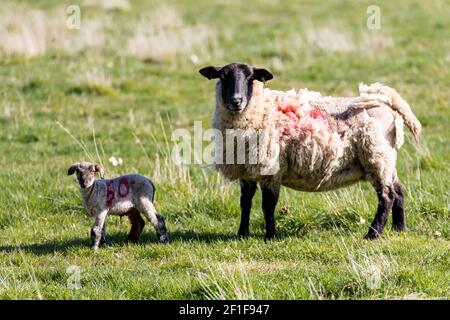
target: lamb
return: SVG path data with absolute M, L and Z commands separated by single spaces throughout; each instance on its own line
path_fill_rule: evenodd
M 249 220 L 253 197 L 259 183 L 262 193 L 262 204 L 266 225 L 265 239 L 273 239 L 276 235 L 274 213 L 281 185 L 300 191 L 316 192 L 325 191 L 347 186 L 362 180 L 370 182 L 375 188 L 378 198 L 378 210 L 365 238 L 372 239 L 381 235 L 389 214 L 392 209 L 394 231 L 405 231 L 404 206 L 404 193 L 396 172 L 397 151 L 403 143 L 403 123 L 409 128 L 417 142 L 421 132 L 421 126 L 407 102 L 393 89 L 379 83 L 368 85 L 360 84 L 360 97 L 324 97 L 319 93 L 304 89 L 297 92 L 293 90 L 285 92 L 264 88 L 264 83 L 274 77 L 269 71 L 244 64 L 233 63 L 221 67 L 209 66 L 198 71 L 208 79 L 219 79 L 216 86 L 216 103 L 212 127 L 218 130 L 222 137 L 229 137 L 229 130 L 240 130 L 240 138 L 245 142 L 243 151 L 250 156 L 257 154 L 257 159 L 275 159 L 275 161 L 259 161 L 254 164 L 249 162 L 238 164 L 234 155 L 232 161 L 216 162 L 216 168 L 226 177 L 232 180 L 240 179 L 241 193 L 240 199 L 241 219 L 238 236 L 245 237 L 249 235 Z M 224 159 L 231 147 L 233 153 L 239 146 L 238 141 L 227 144 L 216 140 L 216 158 Z M 262 136 L 270 134 L 273 138 L 261 144 L 255 144 L 250 132 Z
M 86 162 L 80 162 L 72 165 L 68 170 L 68 175 L 73 175 L 76 171 L 82 197 L 83 206 L 94 219 L 94 223 L 91 230 L 91 246 L 95 251 L 100 246 L 107 246 L 106 233 L 106 226 L 105 219 L 108 214 L 123 216 L 127 215 L 131 223 L 131 228 L 126 242 L 136 243 L 144 227 L 145 223 L 140 214 L 141 213 L 148 219 L 156 230 L 159 239 L 161 243 L 168 243 L 169 239 L 164 218 L 157 213 L 153 204 L 155 187 L 151 180 L 141 175 L 135 174 L 125 175 L 109 180 L 95 180 L 95 174 L 98 173 L 103 177 L 104 171 L 103 167 L 97 164 Z

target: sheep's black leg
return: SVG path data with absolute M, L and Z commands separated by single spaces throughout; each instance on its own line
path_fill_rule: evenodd
M 265 239 L 270 240 L 276 237 L 275 223 L 274 214 L 275 208 L 278 201 L 279 195 L 280 185 L 273 185 L 267 186 L 261 183 L 262 199 L 262 207 L 264 214 L 266 225 L 266 232 Z
M 369 229 L 369 231 L 365 238 L 368 239 L 373 239 L 379 236 L 382 232 L 389 215 L 389 212 L 392 208 L 394 201 L 394 196 L 392 190 L 388 189 L 388 191 L 383 191 L 383 188 L 377 189 L 378 201 L 378 207 L 376 215 Z
M 240 180 L 241 190 L 240 200 L 241 214 L 241 220 L 239 229 L 238 234 L 239 237 L 247 237 L 249 234 L 249 222 L 252 203 L 252 200 L 257 188 L 256 182 L 252 181 Z
M 406 227 L 405 223 L 404 210 L 404 194 L 403 189 L 400 183 L 396 182 L 395 184 L 394 182 L 394 190 L 395 192 L 394 197 L 394 201 L 392 210 L 393 218 L 393 226 L 394 230 L 400 232 L 400 231 L 404 231 Z

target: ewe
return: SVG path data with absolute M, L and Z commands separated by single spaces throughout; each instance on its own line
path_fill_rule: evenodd
M 216 103 L 213 125 L 225 137 L 230 129 L 240 130 L 246 154 L 257 155 L 257 159 L 276 158 L 275 167 L 273 161 L 248 162 L 241 164 L 231 161 L 216 164 L 216 168 L 227 178 L 240 180 L 241 190 L 240 204 L 241 210 L 241 221 L 238 235 L 244 237 L 249 234 L 249 219 L 252 201 L 258 182 L 262 192 L 262 206 L 266 223 L 266 239 L 275 238 L 274 210 L 278 200 L 281 185 L 302 191 L 316 192 L 330 190 L 349 185 L 361 180 L 369 181 L 374 187 L 378 196 L 378 209 L 366 237 L 371 239 L 381 235 L 389 213 L 392 209 L 394 230 L 401 231 L 405 229 L 403 205 L 404 194 L 396 172 L 396 150 L 403 144 L 403 122 L 407 125 L 418 142 L 421 126 L 408 105 L 395 90 L 382 84 L 360 85 L 360 96 L 352 98 L 332 97 L 322 97 L 319 93 L 306 90 L 282 92 L 263 88 L 264 82 L 273 78 L 269 71 L 242 64 L 233 63 L 222 67 L 209 66 L 198 71 L 209 79 L 219 79 L 216 86 Z M 224 160 L 230 148 L 234 151 L 240 147 L 234 141 L 230 144 L 220 141 L 216 141 L 216 151 Z M 261 136 L 271 134 L 275 138 L 266 143 L 255 145 L 253 135 L 247 132 L 256 132 Z

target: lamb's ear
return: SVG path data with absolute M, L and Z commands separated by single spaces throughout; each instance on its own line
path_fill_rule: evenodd
M 78 169 L 79 165 L 78 163 L 76 164 L 75 164 L 71 166 L 70 167 L 68 170 L 68 175 L 70 175 L 74 174 L 77 169 Z
M 104 169 L 102 165 L 96 164 L 95 165 L 91 165 L 91 168 L 90 168 L 93 172 L 97 172 L 101 174 L 100 175 L 102 178 L 104 174 Z
M 260 68 L 253 68 L 253 78 L 262 82 L 264 82 L 272 79 L 273 77 L 273 76 L 268 70 Z
M 219 78 L 220 74 L 221 67 L 209 66 L 207 67 L 205 67 L 199 70 L 199 73 L 210 80 L 213 79 Z

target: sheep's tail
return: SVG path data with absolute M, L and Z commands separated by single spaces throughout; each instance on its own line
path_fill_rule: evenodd
M 390 87 L 380 83 L 375 83 L 368 85 L 361 83 L 359 86 L 360 95 L 363 96 L 371 95 L 375 94 L 385 96 L 387 104 L 401 116 L 406 125 L 410 130 L 414 137 L 416 143 L 418 143 L 422 127 L 420 123 L 413 113 L 408 103 L 400 96 L 396 90 Z

